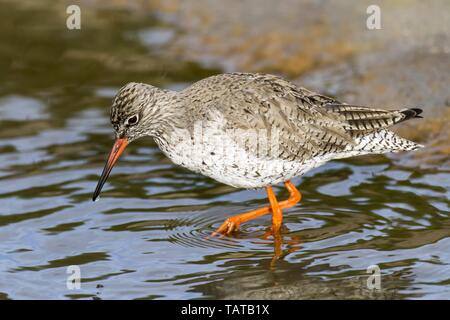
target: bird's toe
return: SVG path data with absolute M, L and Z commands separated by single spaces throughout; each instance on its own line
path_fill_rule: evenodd
M 239 231 L 240 226 L 240 222 L 235 219 L 231 218 L 228 218 L 223 222 L 221 226 L 214 231 L 211 235 L 211 237 L 220 236 L 222 237 L 226 235 L 230 235 L 235 232 Z

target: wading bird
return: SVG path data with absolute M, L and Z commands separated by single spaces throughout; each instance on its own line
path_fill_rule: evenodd
M 179 92 L 165 90 L 141 83 L 129 83 L 120 89 L 113 101 L 111 112 L 111 121 L 117 137 L 92 198 L 97 198 L 116 161 L 130 142 L 144 136 L 151 136 L 164 154 L 176 164 L 237 188 L 266 188 L 270 206 L 229 217 L 213 234 L 228 235 L 238 230 L 241 223 L 268 213 L 272 213 L 272 232 L 279 232 L 282 221 L 282 209 L 290 208 L 300 201 L 301 195 L 290 180 L 330 160 L 368 154 L 377 154 L 418 149 L 421 145 L 400 137 L 386 128 L 412 118 L 420 118 L 421 108 L 405 108 L 398 110 L 385 110 L 345 104 L 334 99 L 305 89 L 274 75 L 243 73 L 232 73 L 212 76 L 199 81 Z M 283 182 L 290 194 L 287 200 L 278 202 L 271 186 Z

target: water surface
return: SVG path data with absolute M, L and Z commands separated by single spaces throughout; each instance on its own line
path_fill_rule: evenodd
M 262 217 L 243 225 L 240 233 L 233 237 L 205 239 L 227 217 L 267 204 L 264 190 L 237 190 L 176 166 L 161 154 L 151 139 L 143 139 L 131 145 L 119 162 L 105 186 L 100 201 L 92 202 L 91 196 L 113 140 L 108 114 L 111 99 L 120 86 L 129 81 L 140 81 L 168 88 L 181 88 L 208 75 L 220 72 L 187 62 L 167 60 L 163 47 L 178 31 L 148 16 L 132 17 L 126 12 L 95 9 L 95 21 L 80 31 L 65 30 L 64 11 L 50 5 L 44 9 L 4 2 L 0 11 L 0 275 L 0 297 L 14 299 L 182 299 L 229 298 L 450 298 L 450 237 L 449 218 L 450 170 L 444 167 L 422 167 L 383 156 L 373 156 L 329 163 L 294 181 L 304 195 L 301 204 L 285 211 L 283 238 L 264 237 L 271 217 Z M 378 264 L 382 274 L 382 289 L 373 291 L 366 288 L 367 267 Z M 80 265 L 82 281 L 80 290 L 70 290 L 66 288 L 67 268 L 71 265 Z M 283 188 L 276 187 L 280 199 L 289 196 Z

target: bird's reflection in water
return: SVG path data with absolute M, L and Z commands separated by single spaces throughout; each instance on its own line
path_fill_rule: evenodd
M 270 269 L 275 272 L 276 266 L 277 261 L 281 260 L 289 254 L 297 251 L 301 248 L 302 240 L 300 236 L 294 235 L 288 235 L 289 231 L 286 226 L 282 226 L 282 228 L 277 232 L 273 232 L 271 227 L 268 228 L 262 238 L 264 240 L 274 239 L 273 240 L 274 253 L 270 263 Z M 287 247 L 286 249 L 282 249 L 285 244 Z
M 263 235 L 256 238 L 259 240 L 263 240 L 267 245 L 267 242 L 273 242 L 273 255 L 270 262 L 270 269 L 275 272 L 276 268 L 276 265 L 279 260 L 281 260 L 289 254 L 297 251 L 301 249 L 301 245 L 303 242 L 300 236 L 296 235 L 290 235 L 289 230 L 286 226 L 282 225 L 281 229 L 276 232 L 273 232 L 272 227 L 268 227 Z M 229 236 L 221 235 L 218 237 L 223 240 L 225 237 L 242 238 L 242 234 L 239 232 Z M 208 235 L 204 237 L 205 242 L 206 241 L 214 239 L 213 235 Z M 255 241 L 253 242 L 257 243 L 260 241 Z

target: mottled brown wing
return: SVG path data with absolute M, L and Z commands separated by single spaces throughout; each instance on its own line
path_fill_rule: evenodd
M 270 140 L 270 144 L 277 143 L 277 148 L 269 149 L 277 151 L 265 155 L 265 157 L 296 161 L 303 161 L 325 153 L 337 152 L 345 148 L 348 144 L 354 144 L 352 136 L 346 129 L 347 124 L 344 117 L 324 107 L 325 103 L 337 103 L 333 99 L 299 88 L 284 80 L 273 76 L 270 80 L 265 79 L 245 84 L 245 88 L 241 90 L 232 90 L 226 99 L 222 99 L 218 107 L 225 117 L 228 129 L 237 128 L 252 130 L 265 130 Z M 245 148 L 248 142 L 239 135 L 235 140 Z
M 297 86 L 279 77 L 271 75 L 234 73 L 214 76 L 197 82 L 186 91 L 193 120 L 203 119 L 208 121 L 208 117 L 217 118 L 215 114 L 220 114 L 228 130 L 241 129 L 250 131 L 255 130 L 265 130 L 268 136 L 272 137 L 271 132 L 275 129 L 278 149 L 270 154 L 258 153 L 258 155 L 270 159 L 283 159 L 297 161 L 304 161 L 320 155 L 339 152 L 349 146 L 355 146 L 355 139 L 372 131 L 377 131 L 420 114 L 421 109 L 405 109 L 394 111 L 382 110 L 344 104 L 334 99 Z M 239 134 L 234 137 L 236 142 L 244 148 L 247 148 L 247 141 Z
M 389 110 L 377 109 L 360 106 L 341 104 L 330 104 L 325 107 L 344 117 L 346 122 L 345 128 L 350 131 L 359 132 L 368 132 L 386 128 L 411 118 L 418 117 L 422 110 L 418 108 L 395 110 Z

